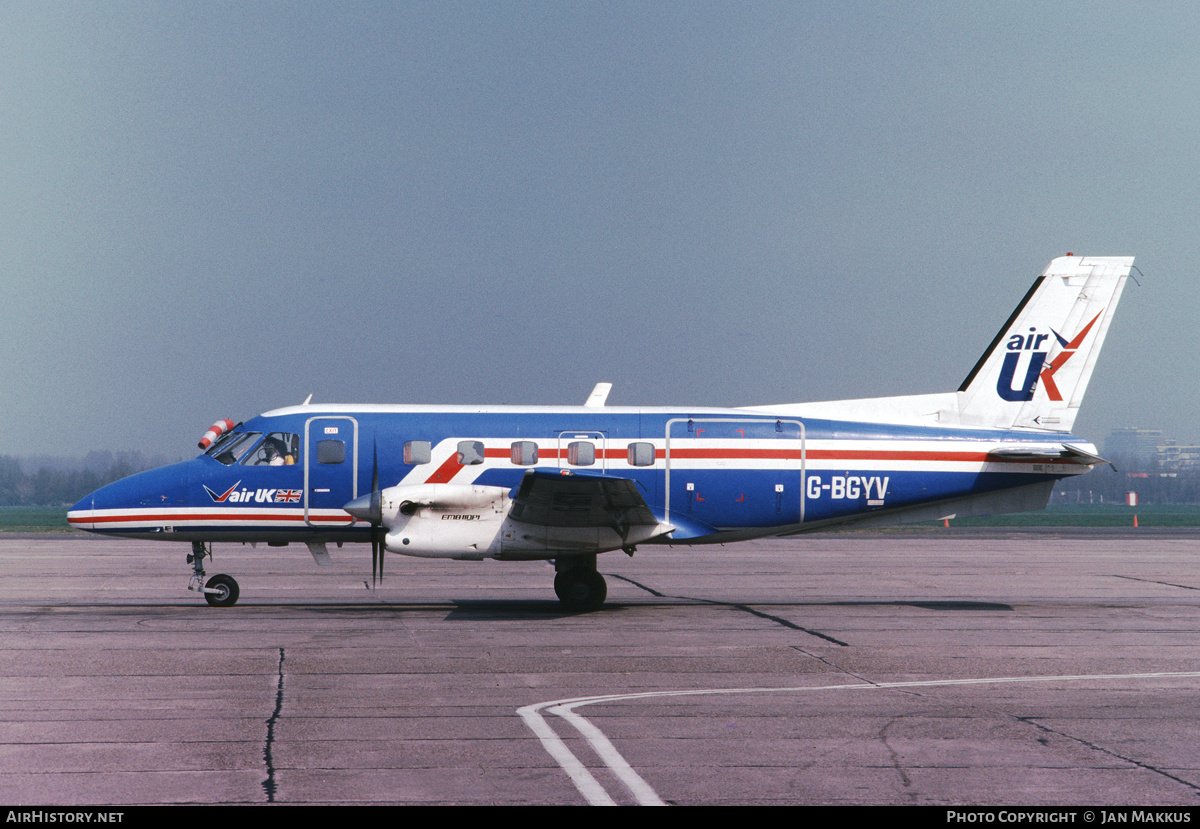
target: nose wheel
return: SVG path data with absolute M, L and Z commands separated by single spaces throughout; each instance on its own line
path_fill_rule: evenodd
M 192 542 L 192 551 L 186 559 L 193 567 L 193 574 L 187 589 L 203 593 L 207 603 L 214 607 L 232 607 L 237 601 L 240 593 L 237 581 L 231 576 L 224 574 L 218 574 L 206 579 L 203 563 L 205 557 L 212 558 L 211 545 L 203 542 Z
M 206 602 L 212 607 L 230 607 L 235 604 L 239 596 L 239 585 L 233 577 L 223 574 L 217 574 L 208 579 L 203 588 Z

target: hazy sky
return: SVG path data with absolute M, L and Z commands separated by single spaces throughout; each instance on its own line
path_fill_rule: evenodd
M 1142 286 L 1129 283 L 1074 431 L 1099 442 L 1117 425 L 1158 428 L 1183 441 L 1200 441 L 1197 339 L 1200 306 L 1200 13 L 1193 3 L 511 2 L 499 3 L 5 2 L 0 18 L 0 454 L 81 454 L 97 447 L 190 457 L 201 434 L 217 417 L 240 419 L 314 395 L 314 402 L 580 404 L 597 381 L 612 381 L 611 405 L 746 405 L 955 390 L 1041 268 L 1059 254 L 1136 255 Z

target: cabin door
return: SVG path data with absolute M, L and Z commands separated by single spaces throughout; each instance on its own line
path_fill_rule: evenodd
M 691 518 L 717 528 L 765 528 L 798 524 L 804 520 L 804 426 L 797 419 L 725 418 L 697 418 L 672 418 L 667 425 L 665 457 L 666 513 Z
M 351 416 L 317 416 L 306 421 L 304 438 L 304 514 L 306 523 L 313 527 L 338 527 L 353 524 L 355 519 L 341 509 L 345 504 L 357 496 L 358 466 L 358 422 Z

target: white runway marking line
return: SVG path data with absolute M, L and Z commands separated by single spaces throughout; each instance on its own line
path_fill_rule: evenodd
M 587 697 L 548 701 L 520 708 L 517 712 L 542 743 L 543 747 L 568 775 L 589 805 L 617 805 L 615 800 L 560 738 L 542 716 L 543 711 L 556 715 L 572 726 L 585 739 L 607 767 L 628 789 L 639 805 L 667 805 L 634 770 L 596 726 L 573 710 L 578 707 L 600 703 L 671 697 L 766 693 L 800 693 L 824 691 L 871 690 L 969 685 L 1159 679 L 1164 678 L 1200 678 L 1200 671 L 1121 674 L 1074 675 L 935 680 L 885 683 L 864 683 L 818 686 L 718 689 L 648 692 Z

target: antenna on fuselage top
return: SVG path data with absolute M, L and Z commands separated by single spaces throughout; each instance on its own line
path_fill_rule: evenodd
M 309 405 L 313 395 L 311 392 L 306 398 L 301 405 Z
M 605 406 L 608 395 L 612 387 L 612 383 L 597 383 L 587 400 L 585 401 L 584 406 L 590 408 L 600 408 Z

